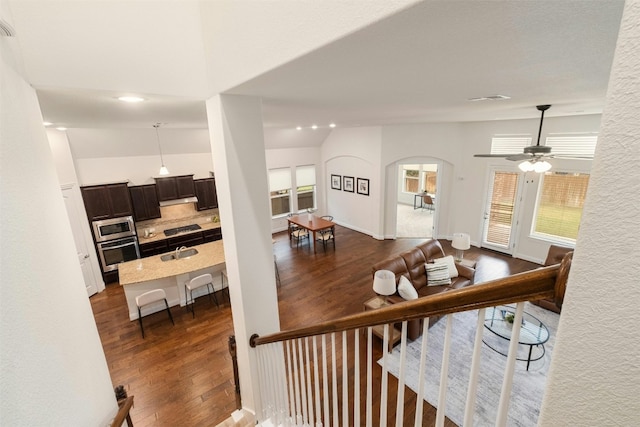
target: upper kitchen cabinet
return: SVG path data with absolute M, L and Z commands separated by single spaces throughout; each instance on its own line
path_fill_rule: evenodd
M 138 221 L 142 221 L 161 217 L 160 207 L 155 184 L 150 184 L 148 185 L 142 185 L 129 187 L 135 220 Z
M 213 209 L 218 207 L 217 193 L 216 191 L 215 178 L 208 178 L 202 179 L 194 180 L 196 196 L 198 200 L 197 205 L 197 210 L 202 210 Z
M 164 201 L 173 200 L 182 198 L 193 197 L 195 196 L 195 192 L 193 175 L 185 175 L 182 176 L 155 178 L 157 189 L 158 201 Z
M 81 187 L 81 191 L 87 214 L 90 221 L 129 216 L 133 214 L 133 209 L 128 188 L 126 182 L 121 183 Z

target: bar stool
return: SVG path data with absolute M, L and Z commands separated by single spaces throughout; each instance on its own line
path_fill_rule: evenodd
M 144 293 L 140 295 L 135 298 L 138 312 L 138 316 L 139 324 L 141 329 L 142 337 L 145 337 L 143 326 L 141 311 L 141 307 L 164 300 L 164 301 L 168 315 L 173 325 L 175 325 L 166 297 L 166 292 L 162 289 L 156 289 Z
M 186 282 L 185 283 L 185 304 L 188 310 L 191 305 L 192 316 L 195 317 L 193 291 L 200 288 L 207 287 L 207 294 L 211 302 L 211 296 L 212 294 L 215 301 L 217 308 L 219 305 L 214 291 L 215 291 L 213 284 L 213 279 L 211 274 L 207 273 L 196 277 Z M 189 300 L 191 301 L 189 304 Z

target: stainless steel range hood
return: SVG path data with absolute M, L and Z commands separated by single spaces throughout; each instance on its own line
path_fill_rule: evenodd
M 199 201 L 196 197 L 189 197 L 187 198 L 183 198 L 164 201 L 159 202 L 160 207 L 164 207 L 169 206 L 181 204 L 196 203 Z

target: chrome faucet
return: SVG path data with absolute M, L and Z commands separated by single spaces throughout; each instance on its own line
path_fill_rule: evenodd
M 175 253 L 174 255 L 175 259 L 179 259 L 180 258 L 180 254 L 183 249 L 187 249 L 187 247 L 186 246 L 176 247 Z

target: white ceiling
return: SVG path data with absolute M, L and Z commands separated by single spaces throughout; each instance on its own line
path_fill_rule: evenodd
M 329 131 L 327 125 L 332 122 L 342 127 L 420 122 L 469 121 L 540 117 L 535 104 L 553 104 L 548 116 L 601 113 L 623 7 L 623 0 L 595 1 L 425 1 L 226 91 L 230 93 L 263 97 L 263 114 L 267 147 L 318 146 Z M 195 2 L 79 2 L 55 0 L 34 7 L 33 2 L 11 2 L 12 10 L 27 74 L 38 94 L 44 119 L 71 128 L 148 128 L 158 120 L 174 128 L 207 128 L 204 101 L 212 89 L 206 73 L 201 27 Z M 149 100 L 140 104 L 124 105 L 114 99 L 127 92 L 140 94 Z M 471 102 L 467 99 L 498 94 L 510 96 L 510 100 Z M 65 8 L 81 14 L 88 19 L 69 19 Z M 307 127 L 318 124 L 319 131 L 294 131 L 295 126 Z M 153 9 L 151 19 L 137 19 L 148 14 Z

